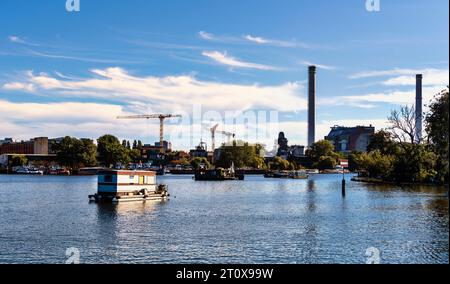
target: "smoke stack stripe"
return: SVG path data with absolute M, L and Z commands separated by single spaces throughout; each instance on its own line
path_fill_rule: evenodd
M 423 75 L 421 74 L 417 74 L 416 77 L 416 101 L 415 108 L 416 112 L 415 123 L 416 138 L 416 142 L 419 143 L 422 141 L 422 126 L 423 116 L 422 111 L 423 113 L 422 90 L 422 83 Z
M 315 108 L 316 92 L 316 66 L 309 66 L 309 70 L 308 72 L 309 76 L 308 97 L 308 145 L 310 148 L 315 141 L 315 134 L 316 112 Z

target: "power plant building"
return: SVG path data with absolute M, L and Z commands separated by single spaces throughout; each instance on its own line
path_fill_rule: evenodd
M 371 125 L 369 126 L 362 126 L 350 127 L 336 126 L 332 127 L 330 133 L 324 138 L 329 141 L 334 145 L 335 151 L 347 154 L 353 151 L 363 152 L 367 152 L 367 149 L 370 142 L 371 137 L 375 132 L 375 128 Z

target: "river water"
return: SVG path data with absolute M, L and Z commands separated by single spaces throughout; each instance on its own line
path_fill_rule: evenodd
M 0 263 L 65 263 L 69 256 L 79 258 L 81 263 L 333 263 L 365 263 L 368 259 L 385 263 L 448 263 L 449 239 L 448 197 L 445 188 L 431 187 L 402 188 L 393 186 L 377 186 L 347 181 L 347 195 L 345 199 L 341 196 L 341 175 L 314 175 L 308 180 L 286 180 L 268 179 L 258 176 L 247 176 L 246 181 L 218 182 L 194 182 L 190 176 L 167 176 L 159 178 L 159 182 L 167 184 L 172 195 L 170 201 L 162 203 L 135 203 L 115 205 L 97 205 L 88 202 L 88 195 L 96 192 L 96 177 L 0 176 Z

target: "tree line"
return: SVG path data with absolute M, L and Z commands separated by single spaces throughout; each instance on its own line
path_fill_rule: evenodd
M 448 88 L 435 96 L 428 108 L 430 109 L 425 115 L 425 130 L 426 134 L 421 141 L 417 141 L 415 130 L 415 112 L 413 107 L 403 106 L 399 111 L 393 110 L 389 119 L 390 127 L 373 135 L 367 153 L 352 153 L 349 157 L 351 170 L 358 171 L 363 175 L 381 180 L 402 183 L 431 183 L 448 184 L 449 174 L 449 92 Z

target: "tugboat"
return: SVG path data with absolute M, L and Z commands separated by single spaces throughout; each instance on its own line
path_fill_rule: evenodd
M 240 171 L 236 172 L 234 168 L 234 164 L 233 162 L 231 168 L 227 169 L 221 168 L 212 169 L 208 170 L 203 166 L 201 166 L 199 170 L 195 171 L 195 177 L 194 177 L 196 181 L 219 181 L 240 180 L 244 180 L 245 176 L 244 172 Z
M 148 171 L 109 170 L 103 170 L 98 172 L 98 192 L 93 195 L 89 195 L 89 200 L 93 202 L 108 202 L 112 203 L 129 202 L 164 201 L 168 199 L 169 195 L 167 187 L 164 185 L 156 185 L 156 172 Z

